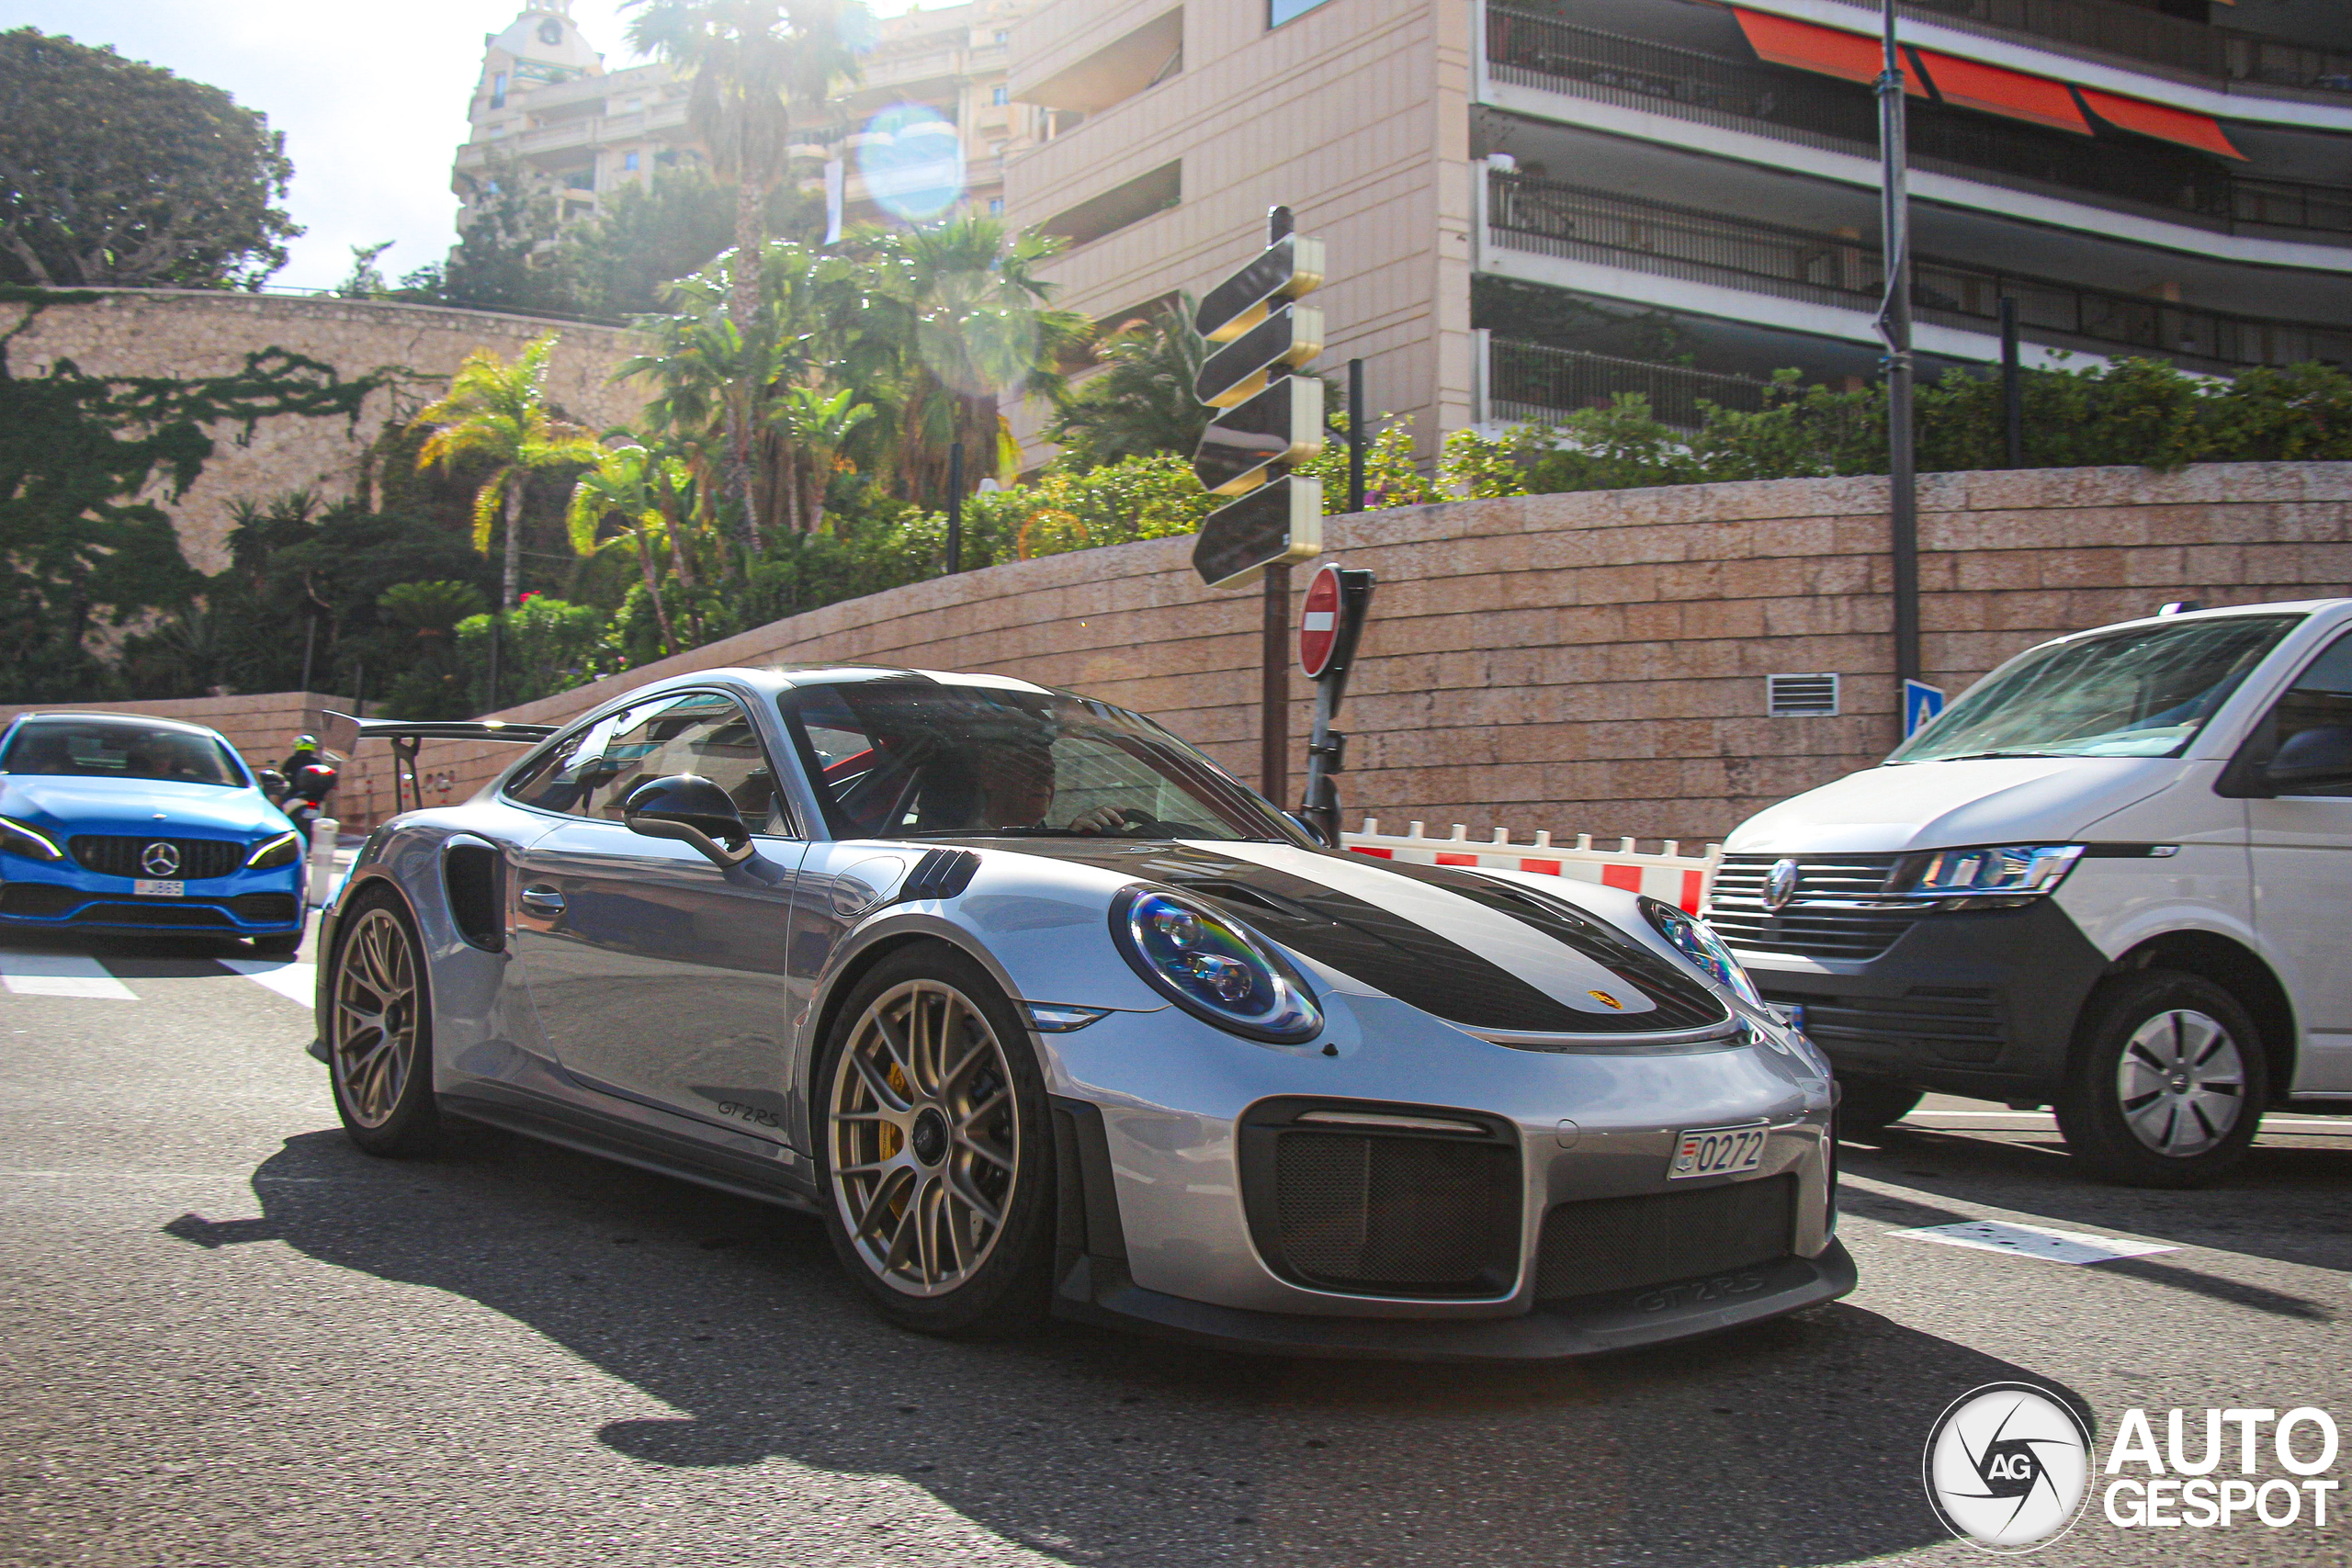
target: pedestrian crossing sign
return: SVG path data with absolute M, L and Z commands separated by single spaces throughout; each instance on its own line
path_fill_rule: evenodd
M 1946 694 L 1942 689 L 1914 679 L 1906 679 L 1904 683 L 1904 736 L 1907 739 L 1940 715 L 1946 705 Z

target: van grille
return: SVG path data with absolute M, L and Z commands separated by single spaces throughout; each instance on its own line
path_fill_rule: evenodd
M 1797 1177 L 1791 1174 L 1700 1190 L 1564 1202 L 1550 1209 L 1544 1223 L 1537 1269 L 1537 1299 L 1554 1301 L 1649 1286 L 1758 1266 L 1788 1256 L 1792 1252 Z
M 1900 857 L 1894 854 L 1791 857 L 1799 868 L 1793 898 L 1778 912 L 1765 908 L 1762 894 L 1771 867 L 1781 856 L 1727 854 L 1718 867 L 1706 917 L 1726 942 L 1739 948 L 1827 959 L 1866 960 L 1881 954 L 1914 925 L 1917 917 L 1908 909 L 1848 906 L 1843 900 L 1868 900 L 1883 894 Z

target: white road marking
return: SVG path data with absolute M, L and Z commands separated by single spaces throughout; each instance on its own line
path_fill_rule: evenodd
M 1895 1236 L 2076 1265 L 2177 1251 L 2176 1247 L 1997 1221 L 1979 1220 L 1891 1232 Z
M 316 965 L 311 963 L 222 958 L 215 960 L 224 967 L 260 984 L 288 998 L 307 1008 L 313 1003 L 316 985 Z
M 1903 1119 L 1905 1123 L 1919 1123 L 1931 1117 L 2027 1122 L 2033 1130 L 2055 1126 L 2054 1116 L 2048 1112 L 2001 1111 L 1934 1110 L 1915 1110 Z M 2275 1114 L 2267 1115 L 2260 1125 L 2263 1131 L 2352 1134 L 2352 1116 L 2339 1121 L 2303 1119 L 2283 1119 Z
M 0 950 L 0 980 L 10 993 L 23 995 L 106 999 L 138 1000 L 137 995 L 95 959 L 81 954 Z

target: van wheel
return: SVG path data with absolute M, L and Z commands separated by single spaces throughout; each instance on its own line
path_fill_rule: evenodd
M 2108 980 L 2086 1007 L 2069 1084 L 2055 1107 L 2061 1130 L 2072 1152 L 2100 1178 L 2134 1187 L 2188 1188 L 2210 1182 L 2238 1164 L 2256 1133 L 2267 1098 L 2267 1065 L 2258 1032 L 2234 997 L 2209 980 L 2182 972 L 2150 969 Z
M 1842 1130 L 1856 1132 L 1880 1132 L 1906 1114 L 1919 1102 L 1924 1091 L 1917 1087 L 1883 1080 L 1861 1078 L 1840 1081 L 1841 1094 L 1838 1106 L 1838 1118 Z

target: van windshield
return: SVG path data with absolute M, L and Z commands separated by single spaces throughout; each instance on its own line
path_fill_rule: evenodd
M 2301 617 L 2298 615 L 2246 615 L 2180 621 L 2066 642 L 2026 655 L 1996 673 L 1891 754 L 1887 761 L 1897 763 L 1994 757 L 2074 756 L 2177 756 L 2214 711 Z

